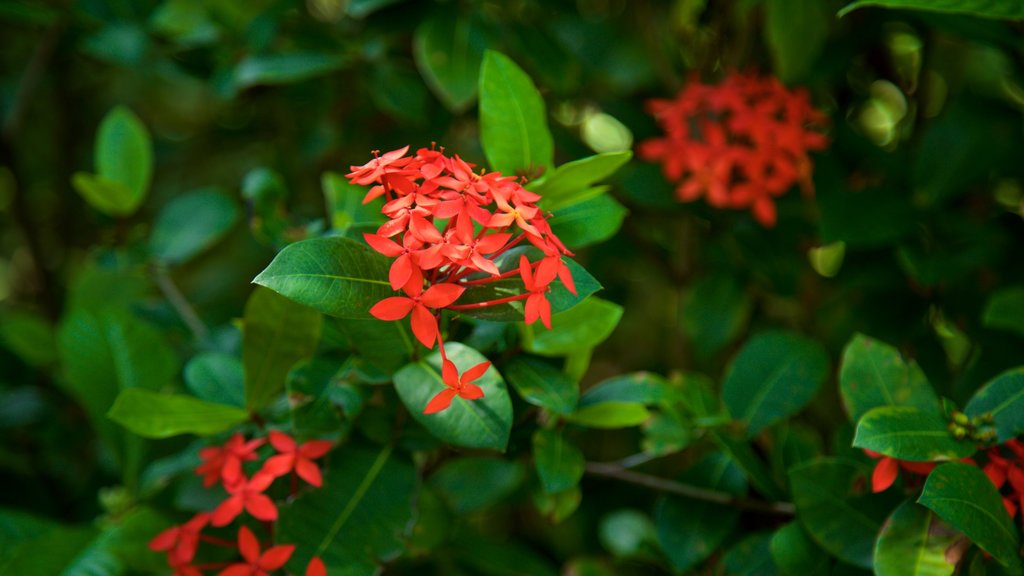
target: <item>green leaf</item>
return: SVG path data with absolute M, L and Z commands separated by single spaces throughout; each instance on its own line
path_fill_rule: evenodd
M 14 575 L 39 576 L 59 574 L 95 539 L 97 532 L 93 526 L 77 526 L 63 525 L 22 512 L 0 509 L 0 573 Z
M 245 57 L 235 68 L 233 78 L 235 90 L 240 90 L 259 85 L 278 85 L 294 83 L 334 72 L 348 65 L 348 59 L 338 55 L 315 52 L 293 52 L 295 53 L 251 55 Z
M 656 542 L 657 537 L 655 527 L 649 516 L 643 512 L 628 508 L 614 511 L 603 517 L 598 525 L 598 536 L 602 546 L 617 558 L 626 558 L 642 554 L 644 545 L 651 542 Z
M 552 494 L 571 489 L 578 484 L 584 473 L 584 456 L 577 446 L 566 440 L 559 431 L 539 429 L 535 432 L 532 439 L 534 462 L 543 488 L 547 493 Z
M 429 484 L 442 499 L 456 512 L 463 515 L 484 509 L 494 505 L 514 493 L 526 476 L 519 462 L 485 457 L 467 457 L 450 461 L 441 467 L 429 480 Z
M 858 421 L 867 411 L 880 406 L 911 406 L 926 412 L 940 413 L 939 400 L 916 362 L 904 360 L 895 348 L 861 334 L 856 334 L 844 349 L 839 377 L 841 396 L 852 421 Z
M 766 497 L 775 500 L 780 500 L 784 498 L 784 494 L 777 479 L 773 477 L 768 467 L 761 457 L 754 451 L 748 441 L 736 437 L 725 431 L 716 431 L 711 433 L 711 437 L 721 450 L 726 453 L 743 472 L 755 489 Z
M 108 414 L 111 419 L 138 435 L 149 438 L 165 438 L 181 434 L 212 435 L 229 429 L 249 419 L 249 413 L 245 410 L 234 406 L 209 402 L 185 395 L 171 395 L 135 388 L 129 388 L 120 392 Z
M 441 377 L 441 357 L 439 352 L 435 352 L 422 361 L 408 365 L 394 375 L 395 389 L 412 416 L 432 434 L 440 440 L 460 446 L 472 448 L 487 448 L 504 451 L 507 445 L 512 423 L 512 406 L 504 381 L 501 376 L 492 365 L 483 376 L 472 382 L 481 387 L 485 394 L 484 398 L 471 401 L 456 397 L 448 409 L 434 414 L 423 414 L 424 409 L 431 398 L 446 388 Z M 488 360 L 473 348 L 454 342 L 445 344 L 447 357 L 454 363 L 461 374 L 466 370 Z
M 686 572 L 710 556 L 734 529 L 739 517 L 739 510 L 727 506 L 681 497 L 671 496 L 662 498 L 656 506 L 654 517 L 659 542 L 671 565 L 679 572 Z M 741 471 L 728 457 L 720 453 L 711 453 L 683 475 L 680 479 L 684 483 L 722 491 L 738 496 L 745 494 L 747 487 Z
M 827 354 L 817 342 L 792 333 L 772 331 L 757 335 L 749 340 L 730 365 L 723 385 L 722 398 L 732 415 L 748 424 L 747 435 L 750 439 L 766 427 L 798 412 L 811 401 L 828 375 L 829 363 Z
M 832 458 L 821 458 L 792 468 L 789 472 L 790 484 L 798 518 L 812 538 L 823 548 L 843 561 L 868 570 L 873 566 L 873 553 L 876 536 L 886 515 L 891 508 L 888 504 L 889 496 L 883 495 L 863 496 L 863 487 L 867 485 L 865 466 L 856 462 Z
M 37 314 L 22 310 L 7 310 L 0 314 L 0 343 L 28 364 L 33 366 L 42 367 L 52 364 L 58 359 L 55 329 L 46 319 Z
M 568 247 L 574 249 L 605 241 L 615 235 L 629 211 L 608 194 L 601 193 L 596 196 L 586 198 L 578 202 L 565 204 L 553 210 L 549 222 L 555 235 Z
M 326 237 L 305 240 L 287 245 L 253 281 L 297 302 L 326 314 L 343 318 L 368 319 L 370 307 L 393 294 L 387 279 L 390 261 L 361 242 L 339 237 Z
M 580 194 L 586 194 L 591 186 L 610 177 L 632 158 L 632 151 L 624 151 L 599 154 L 576 160 L 563 164 L 541 178 L 527 183 L 525 188 L 542 196 L 540 203 L 545 209 L 556 210 L 563 206 L 578 203 Z
M 677 391 L 663 378 L 656 374 L 648 372 L 637 372 L 613 377 L 600 382 L 587 390 L 580 399 L 580 407 L 611 401 L 640 403 L 647 406 L 666 404 L 681 398 L 681 392 Z
M 582 490 L 578 485 L 561 492 L 551 494 L 541 490 L 535 490 L 532 495 L 534 503 L 539 513 L 553 524 L 558 524 L 573 514 L 582 502 Z
M 681 324 L 695 351 L 699 357 L 707 358 L 735 340 L 748 324 L 753 307 L 752 298 L 733 276 L 725 274 L 715 274 L 701 278 L 692 284 L 690 289 L 686 292 L 680 307 Z
M 722 564 L 725 576 L 776 576 L 780 573 L 773 561 L 771 553 L 772 532 L 759 532 L 748 535 L 726 552 L 722 559 Z
M 264 288 L 257 288 L 250 297 L 245 308 L 243 342 L 243 363 L 245 371 L 245 388 L 246 406 L 250 409 L 259 409 L 269 403 L 284 387 L 288 373 L 297 362 L 312 355 L 320 338 L 322 319 L 319 313 Z
M 562 415 L 570 414 L 576 407 L 579 396 L 578 384 L 566 375 L 543 360 L 527 356 L 518 356 L 503 367 L 505 376 L 521 397 L 531 404 L 545 408 Z
M 153 162 L 152 144 L 146 127 L 130 109 L 118 105 L 105 116 L 98 129 L 95 153 L 96 176 L 76 174 L 73 180 L 75 185 L 87 200 L 98 210 L 112 216 L 127 216 L 133 214 L 145 199 L 152 178 Z
M 954 544 L 959 536 L 957 532 L 936 518 L 932 512 L 912 501 L 907 501 L 898 507 L 885 523 L 876 543 L 874 568 L 876 576 L 952 576 L 956 567 L 956 562 L 947 557 L 947 552 Z
M 859 8 L 875 6 L 896 9 L 920 10 L 959 14 L 966 14 L 988 18 L 1017 20 L 1024 19 L 1024 4 L 1016 1 L 992 0 L 860 0 L 847 5 L 837 13 L 841 17 Z
M 630 402 L 611 401 L 591 404 L 578 409 L 566 417 L 569 421 L 579 425 L 591 428 L 604 428 L 609 429 L 630 427 L 640 425 L 650 418 L 651 414 L 643 404 Z
M 780 573 L 786 576 L 815 576 L 827 574 L 827 569 L 830 563 L 828 555 L 812 541 L 800 523 L 794 520 L 776 531 L 771 540 L 770 547 L 773 560 Z
M 524 348 L 531 353 L 546 356 L 563 356 L 584 348 L 593 348 L 605 340 L 613 331 L 622 317 L 623 311 L 622 306 L 594 297 L 589 297 L 578 305 L 552 316 L 550 331 L 537 324 L 522 328 L 533 336 L 524 340 Z
M 414 467 L 393 453 L 390 445 L 376 452 L 357 446 L 348 446 L 330 455 L 330 465 L 324 474 L 324 489 L 305 492 L 291 504 L 281 508 L 277 536 L 283 542 L 301 542 L 289 564 L 293 573 L 302 573 L 311 556 L 318 555 L 324 562 L 330 575 L 371 576 L 380 572 L 380 563 L 398 556 L 403 549 L 403 539 L 412 523 L 413 511 L 413 497 L 416 492 L 417 480 Z
M 791 83 L 806 78 L 817 60 L 825 43 L 832 18 L 828 4 L 817 0 L 767 0 L 766 16 L 767 40 L 777 74 L 784 82 Z
M 1019 540 L 1016 529 L 1002 502 L 1002 497 L 983 471 L 974 465 L 959 463 L 947 463 L 936 467 L 928 477 L 918 502 L 931 510 L 953 527 L 961 531 L 976 544 L 1016 574 L 1021 573 L 1021 562 L 1018 554 Z
M 506 56 L 492 49 L 485 52 L 479 80 L 479 106 L 481 141 L 488 161 L 493 170 L 510 175 L 522 172 L 531 173 L 538 169 L 550 169 L 553 165 L 553 144 L 551 135 L 548 129 L 544 101 L 528 75 Z
M 166 263 L 177 264 L 188 260 L 215 244 L 229 232 L 239 217 L 239 211 L 235 203 L 224 193 L 215 189 L 208 189 L 191 192 L 177 197 L 163 208 L 156 219 L 150 240 L 150 249 L 156 259 Z
M 973 418 L 990 414 L 997 432 L 998 441 L 1002 443 L 1024 433 L 1024 368 L 1017 368 L 1005 372 L 996 377 L 975 393 L 964 410 L 967 415 Z
M 190 392 L 199 398 L 207 401 L 241 407 L 245 407 L 245 395 L 244 372 L 242 361 L 235 356 L 229 354 L 214 352 L 210 352 L 195 356 L 185 365 L 184 376 L 185 383 Z
M 367 188 L 352 184 L 340 174 L 329 172 L 325 172 L 321 179 L 322 186 L 331 220 L 331 227 L 340 234 L 345 234 L 349 228 L 369 225 L 375 228 L 387 220 L 381 212 L 382 201 L 373 201 L 364 205 L 362 201 L 367 192 Z
M 1012 332 L 1020 336 L 1024 336 L 1024 287 L 1010 287 L 995 292 L 987 301 L 982 317 L 982 323 L 985 327 Z
M 377 368 L 390 375 L 405 365 L 414 351 L 418 347 L 405 322 L 386 322 L 373 318 L 367 320 L 347 319 L 332 319 L 330 323 L 348 338 L 350 347 L 355 353 Z
M 956 460 L 973 454 L 976 450 L 974 444 L 968 440 L 957 440 L 948 429 L 948 423 L 941 415 L 906 406 L 880 406 L 869 411 L 858 421 L 853 447 L 871 450 L 893 458 L 910 461 Z
M 124 206 L 130 206 L 134 201 L 131 191 L 124 185 L 93 174 L 79 172 L 72 175 L 72 185 L 92 207 L 101 212 L 113 216 L 128 215 L 133 211 L 128 211 Z
M 456 113 L 463 111 L 472 103 L 476 96 L 481 65 L 487 42 L 485 32 L 475 19 L 464 15 L 453 16 L 447 8 L 425 20 L 417 27 L 413 39 L 413 56 L 426 83 L 448 109 Z

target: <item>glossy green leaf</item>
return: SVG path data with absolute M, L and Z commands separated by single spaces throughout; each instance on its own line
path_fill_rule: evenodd
M 75 175 L 75 186 L 95 209 L 113 216 L 127 216 L 133 214 L 145 200 L 152 177 L 153 165 L 152 145 L 148 131 L 140 119 L 128 108 L 118 105 L 105 116 L 98 129 L 95 152 L 96 175 Z
M 347 338 L 351 350 L 377 368 L 388 374 L 392 374 L 406 364 L 415 350 L 421 348 L 414 338 L 407 323 L 403 321 L 397 322 L 384 322 L 375 318 L 367 319 L 353 319 L 341 318 L 328 320 Z
M 251 409 L 259 409 L 266 405 L 284 388 L 287 375 L 296 362 L 313 355 L 320 337 L 322 319 L 319 313 L 265 288 L 257 288 L 250 297 L 245 307 L 243 342 L 243 363 L 245 371 L 245 390 L 246 406 Z
M 906 361 L 895 348 L 861 334 L 856 334 L 844 349 L 839 377 L 841 396 L 852 421 L 856 421 L 873 408 L 885 405 L 914 407 L 927 412 L 939 413 L 940 407 L 936 396 L 924 374 L 914 361 Z
M 941 415 L 906 406 L 880 406 L 869 411 L 858 422 L 853 445 L 859 448 L 871 450 L 897 459 L 911 461 L 956 460 L 973 454 L 976 450 L 973 442 L 966 440 L 957 440 L 948 429 L 948 422 Z
M 124 185 L 106 178 L 92 174 L 80 172 L 72 175 L 72 185 L 81 196 L 94 208 L 105 214 L 114 215 L 130 214 L 134 207 L 130 212 L 125 206 L 132 206 L 135 201 L 131 191 Z
M 461 15 L 453 15 L 446 9 L 438 12 L 430 18 L 423 21 L 416 29 L 413 40 L 413 56 L 426 83 L 448 109 L 456 113 L 465 110 L 476 97 L 479 75 L 487 40 L 485 32 L 475 19 Z
M 510 175 L 522 172 L 531 173 L 539 169 L 550 169 L 553 165 L 553 147 L 552 138 L 548 128 L 544 101 L 528 75 L 506 56 L 492 49 L 485 52 L 479 80 L 479 106 L 481 141 L 488 161 L 492 169 Z
M 792 333 L 772 331 L 757 335 L 749 340 L 729 366 L 723 386 L 722 397 L 731 414 L 736 418 L 747 423 L 747 437 L 752 437 L 768 426 L 798 412 L 812 400 L 828 375 L 829 363 L 827 354 L 817 342 Z
M 220 29 L 202 0 L 167 0 L 159 5 L 150 18 L 149 23 L 151 29 L 162 36 L 166 37 L 180 46 L 189 47 L 205 45 L 215 42 L 220 37 Z
M 779 572 L 785 576 L 822 576 L 828 573 L 828 567 L 830 563 L 828 555 L 812 541 L 801 524 L 797 521 L 793 521 L 778 529 L 772 537 L 770 547 L 772 558 Z
M 1024 336 L 1024 287 L 1011 287 L 996 292 L 989 297 L 982 316 L 982 324 L 989 328 L 1012 332 L 1020 336 Z
M 571 489 L 578 484 L 584 473 L 584 456 L 578 447 L 569 441 L 559 431 L 542 429 L 535 432 L 532 439 L 534 462 L 544 490 L 552 494 Z
M 880 576 L 952 576 L 957 563 L 947 556 L 947 552 L 955 543 L 959 536 L 957 532 L 935 517 L 931 511 L 912 501 L 907 501 L 898 507 L 886 521 L 878 537 L 875 550 L 875 575 Z
M 412 417 L 440 440 L 459 446 L 474 448 L 487 448 L 504 451 L 507 445 L 512 423 L 512 410 L 511 403 L 503 378 L 493 366 L 482 376 L 473 383 L 481 387 L 485 394 L 484 398 L 470 401 L 456 396 L 449 409 L 433 414 L 423 414 L 423 410 L 431 399 L 446 388 L 441 375 L 441 357 L 438 351 L 419 362 L 407 365 L 394 375 L 395 388 Z M 487 360 L 483 355 L 469 347 L 457 342 L 450 342 L 445 344 L 446 355 L 454 363 L 461 374 L 468 369 Z
M 827 3 L 816 0 L 767 0 L 766 13 L 766 35 L 775 70 L 779 78 L 788 83 L 806 78 L 817 60 L 825 43 L 830 23 L 833 17 Z
M 659 542 L 671 565 L 680 572 L 686 572 L 711 555 L 733 530 L 739 517 L 738 509 L 717 504 L 675 496 L 661 498 L 656 506 L 654 517 Z M 746 485 L 741 472 L 729 458 L 720 453 L 711 453 L 679 478 L 684 483 L 726 492 L 741 497 L 746 491 Z
M 992 0 L 859 0 L 849 4 L 839 11 L 839 15 L 843 16 L 859 8 L 875 6 L 896 9 L 921 10 L 978 16 L 988 18 L 1019 20 L 1024 18 L 1024 4 L 1014 1 Z
M 527 183 L 526 188 L 542 196 L 540 205 L 549 210 L 556 210 L 563 206 L 577 203 L 581 193 L 586 193 L 593 185 L 610 177 L 632 158 L 632 151 L 624 151 L 599 154 L 572 161 L 561 165 L 538 180 Z
M 996 377 L 975 393 L 965 408 L 965 413 L 972 418 L 990 414 L 1000 442 L 1004 442 L 1024 433 L 1024 368 L 1017 368 L 1005 372 Z
M 189 192 L 175 198 L 163 208 L 157 217 L 150 239 L 150 249 L 155 258 L 163 262 L 174 264 L 185 262 L 213 245 L 226 235 L 234 225 L 239 216 L 238 206 L 224 193 L 214 189 Z
M 289 84 L 332 73 L 348 65 L 348 60 L 340 55 L 315 52 L 296 52 L 294 53 L 250 55 L 241 60 L 235 68 L 233 78 L 235 89 L 240 90 L 259 85 L 276 85 Z
M 331 227 L 340 234 L 345 234 L 350 227 L 371 226 L 376 227 L 383 223 L 387 220 L 381 212 L 382 202 L 378 200 L 365 204 L 362 201 L 369 189 L 365 187 L 352 184 L 340 174 L 327 172 L 322 175 L 321 181 L 331 222 Z
M 458 514 L 467 514 L 493 506 L 509 496 L 520 486 L 525 476 L 522 465 L 518 462 L 486 457 L 467 457 L 449 461 L 434 473 L 429 480 L 429 484 L 440 497 Z
M 579 385 L 561 371 L 541 359 L 527 356 L 518 356 L 503 367 L 505 377 L 521 397 L 531 404 L 542 407 L 562 415 L 570 414 L 576 407 L 579 396 Z
M 602 193 L 578 202 L 565 204 L 553 210 L 549 221 L 556 236 L 569 248 L 576 249 L 604 241 L 615 235 L 629 211 L 608 194 Z
M 643 404 L 631 402 L 609 401 L 607 402 L 593 403 L 578 409 L 566 417 L 569 421 L 582 426 L 592 428 L 605 428 L 609 429 L 630 427 L 640 425 L 650 418 L 651 414 Z
M 1018 533 L 1002 502 L 1002 497 L 983 471 L 974 465 L 959 463 L 946 463 L 936 468 L 928 477 L 918 503 L 930 509 L 949 524 L 962 532 L 976 544 L 1016 574 L 1021 573 L 1021 561 L 1018 553 L 1019 541 Z
M 108 414 L 111 419 L 138 435 L 149 438 L 164 438 L 182 434 L 211 435 L 227 430 L 247 420 L 250 416 L 247 411 L 238 407 L 210 402 L 185 395 L 166 394 L 137 388 L 129 388 L 120 392 Z
M 667 403 L 682 397 L 682 393 L 671 385 L 661 376 L 648 372 L 635 372 L 635 373 L 616 376 L 600 382 L 587 390 L 580 399 L 580 406 L 584 406 L 613 401 L 638 403 L 651 406 Z
M 541 489 L 533 492 L 533 500 L 538 512 L 553 524 L 558 524 L 573 514 L 579 507 L 582 502 L 582 490 L 578 485 L 561 492 L 553 493 L 547 493 Z
M 773 560 L 771 552 L 772 532 L 758 532 L 749 535 L 733 546 L 724 555 L 721 561 L 725 576 L 777 576 L 779 571 Z
M 524 348 L 531 353 L 546 356 L 562 356 L 582 348 L 593 348 L 610 336 L 622 317 L 623 311 L 622 306 L 594 297 L 590 297 L 570 309 L 553 315 L 550 330 L 537 323 L 523 328 L 531 336 L 524 341 Z
M 766 497 L 775 500 L 780 500 L 785 497 L 779 481 L 772 474 L 770 469 L 759 455 L 754 451 L 748 440 L 737 437 L 724 430 L 711 432 L 711 437 L 719 448 L 730 457 L 735 464 L 742 470 L 747 479 L 755 489 Z
M 253 281 L 304 305 L 329 315 L 345 318 L 370 319 L 369 309 L 379 301 L 394 294 L 388 282 L 389 260 L 360 242 L 340 237 L 325 237 L 306 240 L 287 245 Z
M 245 395 L 244 372 L 242 361 L 237 357 L 229 354 L 214 352 L 208 352 L 193 357 L 186 365 L 184 369 L 184 381 L 190 392 L 199 398 L 207 401 L 241 407 L 245 407 Z
M 792 468 L 789 472 L 790 484 L 798 518 L 812 538 L 823 548 L 845 562 L 867 569 L 872 568 L 875 540 L 883 520 L 891 509 L 886 495 L 864 495 L 864 488 L 867 484 L 867 467 L 856 462 L 833 458 L 821 458 Z
M 300 543 L 289 565 L 295 574 L 302 573 L 311 556 L 319 556 L 325 563 L 328 573 L 350 576 L 371 576 L 380 572 L 380 563 L 395 557 L 403 551 L 403 541 L 413 519 L 413 500 L 417 483 L 415 468 L 388 447 L 375 451 L 358 446 L 349 446 L 330 454 L 330 463 L 324 473 L 324 489 L 305 492 L 291 504 L 281 507 L 276 536 L 283 542 Z

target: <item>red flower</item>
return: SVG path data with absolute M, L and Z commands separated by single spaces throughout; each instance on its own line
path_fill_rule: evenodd
M 912 474 L 926 476 L 935 468 L 937 462 L 914 462 L 898 460 L 869 450 L 863 451 L 872 458 L 880 459 L 873 470 L 872 479 L 872 491 L 876 493 L 884 491 L 893 485 L 901 469 L 905 472 Z
M 474 400 L 484 397 L 483 389 L 471 382 L 482 376 L 490 366 L 490 362 L 483 362 L 467 370 L 460 376 L 456 367 L 444 354 L 443 345 L 441 349 L 442 357 L 442 379 L 447 388 L 431 398 L 424 410 L 424 414 L 431 414 L 442 411 L 448 408 L 453 400 L 457 396 L 467 400 Z
M 546 295 L 550 284 L 554 279 L 558 268 L 554 269 L 539 267 L 535 276 L 531 266 L 525 255 L 521 255 L 519 270 L 525 288 L 529 293 L 525 306 L 525 322 L 530 325 L 540 319 L 546 328 L 551 329 L 551 307 Z
M 327 576 L 326 568 L 322 560 L 318 557 L 313 557 L 310 561 L 305 572 L 305 576 Z
M 312 461 L 325 455 L 333 446 L 332 442 L 321 440 L 312 440 L 299 445 L 289 435 L 276 431 L 272 431 L 268 434 L 271 445 L 280 453 L 268 459 L 261 471 L 277 477 L 293 472 L 313 486 L 318 487 L 322 486 L 322 477 L 319 467 Z
M 200 457 L 204 462 L 195 469 L 196 474 L 204 476 L 204 486 L 209 487 L 221 480 L 226 484 L 235 483 L 242 475 L 242 462 L 251 461 L 257 458 L 255 450 L 264 444 L 265 439 L 256 439 L 246 442 L 242 433 L 235 433 L 222 447 L 210 447 L 200 450 Z
M 433 285 L 424 292 L 421 281 L 412 281 L 402 289 L 409 297 L 390 297 L 379 302 L 371 308 L 370 313 L 376 318 L 387 321 L 400 320 L 411 313 L 411 328 L 416 337 L 426 348 L 432 348 L 438 333 L 436 318 L 427 308 L 444 308 L 452 304 L 461 296 L 465 289 L 455 284 L 446 283 Z
M 169 566 L 176 567 L 188 564 L 193 560 L 198 546 L 200 533 L 210 520 L 210 515 L 206 513 L 199 513 L 187 522 L 179 526 L 173 526 L 160 533 L 149 542 L 149 548 L 154 551 L 160 551 L 167 552 Z
M 284 545 L 274 546 L 261 554 L 260 544 L 249 528 L 243 526 L 239 528 L 238 541 L 239 552 L 246 562 L 232 564 L 218 574 L 222 576 L 268 576 L 269 572 L 281 568 L 288 560 L 295 549 L 295 545 Z
M 215 509 L 211 517 L 211 523 L 215 526 L 225 526 L 231 522 L 244 510 L 257 519 L 267 521 L 277 520 L 278 511 L 272 500 L 263 493 L 271 484 L 275 477 L 271 474 L 262 471 L 257 473 L 250 479 L 241 478 L 236 483 L 224 486 L 231 495 Z

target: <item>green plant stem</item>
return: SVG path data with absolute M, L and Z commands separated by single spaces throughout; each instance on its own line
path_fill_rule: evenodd
M 208 329 L 199 317 L 195 310 L 177 287 L 170 276 L 166 267 L 157 264 L 154 268 L 154 278 L 161 291 L 188 327 L 197 341 L 202 343 L 208 336 Z
M 650 488 L 655 490 L 741 509 L 776 515 L 791 516 L 795 514 L 795 506 L 790 502 L 770 502 L 735 496 L 728 493 L 696 486 L 684 484 L 663 478 L 629 470 L 617 464 L 586 462 L 584 471 L 591 475 L 605 477 Z

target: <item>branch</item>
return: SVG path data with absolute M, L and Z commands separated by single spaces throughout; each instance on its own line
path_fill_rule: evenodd
M 207 338 L 208 334 L 207 328 L 194 309 L 174 283 L 165 266 L 157 264 L 153 267 L 155 280 L 161 291 L 188 327 L 197 341 L 202 342 Z
M 735 496 L 725 492 L 686 484 L 626 469 L 617 464 L 586 462 L 585 467 L 586 473 L 596 476 L 601 476 L 650 488 L 655 490 L 741 509 L 777 515 L 791 516 L 795 514 L 795 508 L 792 503 L 784 502 L 770 502 Z

